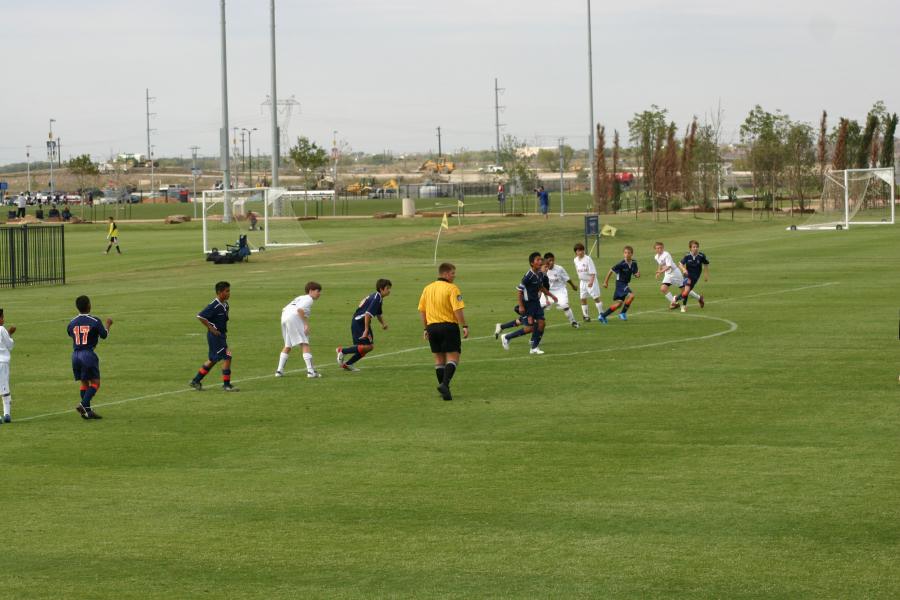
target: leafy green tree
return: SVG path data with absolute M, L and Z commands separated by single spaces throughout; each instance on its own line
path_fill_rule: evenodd
M 632 144 L 637 150 L 638 165 L 643 179 L 645 192 L 648 197 L 652 197 L 654 184 L 657 178 L 656 168 L 661 161 L 657 155 L 667 134 L 667 109 L 661 109 L 656 105 L 651 105 L 650 109 L 634 115 L 628 123 L 629 129 L 629 138 Z
M 522 195 L 536 186 L 538 181 L 537 175 L 531 166 L 531 161 L 521 150 L 527 146 L 524 142 L 511 135 L 506 135 L 502 140 L 499 154 L 501 165 L 514 186 L 510 193 Z
M 305 184 L 305 189 L 312 189 L 318 175 L 323 168 L 328 162 L 328 154 L 325 149 L 318 146 L 315 142 L 311 142 L 307 137 L 298 137 L 297 144 L 289 149 L 289 157 L 294 164 L 302 174 Z
M 83 154 L 70 159 L 66 164 L 67 171 L 78 178 L 79 184 L 79 191 L 84 190 L 86 186 L 85 181 L 92 177 L 99 175 L 99 169 L 97 164 L 92 161 L 89 154 Z
M 846 169 L 848 165 L 847 158 L 847 146 L 849 127 L 849 120 L 840 117 L 838 126 L 836 128 L 834 138 L 835 136 L 834 149 L 832 159 L 832 170 L 842 170 Z
M 898 122 L 898 115 L 895 113 L 888 117 L 885 123 L 884 140 L 881 151 L 881 156 L 880 167 L 894 167 L 894 159 L 895 145 L 894 145 L 896 130 Z
M 816 153 L 815 148 L 813 129 L 808 123 L 791 123 L 786 136 L 786 162 L 788 177 L 793 192 L 791 206 L 792 213 L 794 206 L 794 198 L 798 200 L 801 214 L 805 207 L 805 190 L 808 185 L 815 180 Z
M 854 168 L 867 168 L 869 165 L 870 155 L 873 144 L 875 141 L 877 129 L 879 124 L 878 117 L 874 114 L 870 112 L 867 118 L 865 129 L 860 139 L 859 145 L 856 149 L 856 155 L 854 161 Z
M 786 139 L 790 124 L 789 117 L 777 110 L 774 114 L 764 110 L 760 105 L 756 105 L 751 111 L 740 128 L 741 141 L 749 147 L 749 161 L 757 194 L 762 190 L 767 198 L 767 205 L 775 200 L 780 176 L 784 169 L 786 158 Z

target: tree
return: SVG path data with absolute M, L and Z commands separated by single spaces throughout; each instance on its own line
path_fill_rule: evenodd
M 536 186 L 538 179 L 536 174 L 531 167 L 529 159 L 521 150 L 527 146 L 524 142 L 511 135 L 505 135 L 501 142 L 499 154 L 501 164 L 515 186 L 508 192 L 514 194 L 523 194 L 525 189 L 531 189 Z
M 857 148 L 854 163 L 854 168 L 867 168 L 869 165 L 869 159 L 873 142 L 875 138 L 878 125 L 878 117 L 870 112 L 867 118 L 866 125 Z
M 595 170 L 596 178 L 593 197 L 594 209 L 595 213 L 605 213 L 609 212 L 609 176 L 606 169 L 605 152 L 605 128 L 597 123 L 597 146 L 595 150 Z
M 85 189 L 85 181 L 87 178 L 99 175 L 99 170 L 97 164 L 92 161 L 89 154 L 85 154 L 75 157 L 69 160 L 66 165 L 67 170 L 78 178 L 80 192 Z
M 683 144 L 680 169 L 682 182 L 682 189 L 684 196 L 685 202 L 691 202 L 693 197 L 695 164 L 693 156 L 698 126 L 697 118 L 694 117 L 687 131 Z
M 820 122 L 819 135 L 817 149 L 817 160 L 819 167 L 820 181 L 820 185 L 824 185 L 824 173 L 827 156 L 827 112 L 823 110 Z
M 741 141 L 749 147 L 749 160 L 757 195 L 760 189 L 766 190 L 767 202 L 773 202 L 777 193 L 779 177 L 784 168 L 786 152 L 786 135 L 790 125 L 789 117 L 777 110 L 774 114 L 764 110 L 760 105 L 756 105 L 751 111 L 740 128 Z
M 665 199 L 667 212 L 671 196 L 679 189 L 678 172 L 678 153 L 676 137 L 677 126 L 673 121 L 669 126 L 666 133 L 666 142 L 665 149 L 661 157 L 660 180 L 658 192 Z
M 833 152 L 832 165 L 833 170 L 843 170 L 847 168 L 847 144 L 849 128 L 849 121 L 844 118 L 840 118 L 836 133 L 836 139 Z
M 661 109 L 656 105 L 651 105 L 650 109 L 639 113 L 635 113 L 634 117 L 628 121 L 630 142 L 637 148 L 639 169 L 643 179 L 645 192 L 648 197 L 652 198 L 654 192 L 653 188 L 656 178 L 656 172 L 655 168 L 659 162 L 657 154 L 662 144 L 659 136 L 665 137 L 667 130 L 667 109 Z
M 614 130 L 612 157 L 612 195 L 611 202 L 613 211 L 618 211 L 621 206 L 621 184 L 617 178 L 617 174 L 619 169 L 620 153 L 621 153 L 619 132 Z
M 814 169 L 816 162 L 816 154 L 813 139 L 813 130 L 811 126 L 805 123 L 791 123 L 786 136 L 787 156 L 786 161 L 790 186 L 793 190 L 791 205 L 791 212 L 793 213 L 794 204 L 793 199 L 797 198 L 801 213 L 805 210 L 805 196 L 804 189 L 810 178 L 815 178 Z
M 324 148 L 319 147 L 315 142 L 311 142 L 307 137 L 298 137 L 297 144 L 289 149 L 289 157 L 301 173 L 304 179 L 306 190 L 312 189 L 313 185 L 316 181 L 316 177 L 328 161 L 328 155 Z
M 898 122 L 898 115 L 895 113 L 888 117 L 885 124 L 884 137 L 884 142 L 881 151 L 881 158 L 880 167 L 894 167 L 894 145 L 896 129 Z

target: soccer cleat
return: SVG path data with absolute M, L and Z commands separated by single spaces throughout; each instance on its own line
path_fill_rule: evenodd
M 283 377 L 284 375 L 285 374 L 281 371 L 276 371 L 275 373 L 275 377 Z
M 352 364 L 342 363 L 341 368 L 349 372 L 359 372 L 360 369 L 356 367 L 356 366 Z
M 189 382 L 189 386 L 196 390 L 197 391 L 201 391 L 203 390 L 201 382 L 193 380 Z
M 102 419 L 102 417 L 91 409 L 87 409 L 86 414 L 84 417 L 86 419 L 98 420 Z
M 338 347 L 336 350 L 336 356 L 337 364 L 340 366 L 344 365 L 343 364 L 343 355 L 342 348 Z
M 495 339 L 498 339 L 501 334 L 502 330 L 501 325 L 502 324 L 499 323 L 495 324 L 495 328 L 494 333 Z
M 608 324 L 608 322 L 607 317 L 601 314 L 602 315 L 599 315 L 597 319 L 598 321 L 599 322 L 603 324 Z
M 540 347 L 536 347 L 531 349 L 530 350 L 530 354 L 538 355 L 542 355 L 546 353 L 539 348 Z
M 678 308 L 679 303 L 678 300 L 674 300 L 670 303 L 669 308 L 670 310 L 674 310 L 677 308 Z
M 4 423 L 10 423 L 11 421 L 11 417 L 9 414 L 5 414 L 2 419 Z
M 307 374 L 307 378 L 320 378 L 322 374 L 314 370 L 312 371 L 308 371 Z
M 237 392 L 240 390 L 229 383 L 225 383 L 222 387 L 223 391 L 228 392 Z
M 680 308 L 680 312 L 682 313 L 686 313 L 686 308 L 683 304 Z
M 703 309 L 705 304 L 704 296 L 701 294 L 698 300 L 698 303 L 701 309 Z
M 571 324 L 572 327 L 576 329 L 577 329 L 581 326 L 580 325 L 577 321 L 572 321 Z
M 501 335 L 500 338 L 501 344 L 504 350 L 509 350 L 509 341 L 506 335 Z
M 450 390 L 448 386 L 442 383 L 436 389 L 441 395 L 443 400 L 448 401 L 452 400 L 452 396 Z
M 88 413 L 88 409 L 87 409 L 82 405 L 80 404 L 76 406 L 76 410 L 80 416 L 84 419 L 89 419 Z
M 584 322 L 590 322 L 590 320 L 591 320 L 589 316 L 584 316 L 583 318 Z
M 618 316 L 619 319 L 623 321 L 627 321 L 628 320 L 627 315 L 626 313 L 620 313 Z

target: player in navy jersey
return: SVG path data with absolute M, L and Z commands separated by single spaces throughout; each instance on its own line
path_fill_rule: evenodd
M 694 239 L 689 242 L 689 253 L 685 255 L 678 266 L 686 276 L 686 284 L 682 291 L 681 297 L 682 301 L 682 312 L 687 304 L 689 297 L 694 297 L 698 302 L 701 309 L 704 308 L 705 302 L 704 296 L 695 291 L 702 273 L 705 282 L 708 282 L 709 261 L 705 255 L 699 251 L 700 243 Z
M 106 339 L 113 321 L 107 318 L 104 326 L 100 319 L 89 314 L 91 310 L 91 302 L 87 296 L 79 296 L 76 300 L 76 306 L 80 314 L 72 319 L 67 327 L 67 333 L 73 341 L 72 368 L 75 380 L 80 382 L 80 404 L 76 406 L 76 411 L 85 419 L 101 419 L 99 415 L 91 409 L 91 401 L 99 390 L 101 377 L 98 358 L 94 350 L 101 339 Z
M 600 315 L 599 319 L 604 325 L 608 323 L 607 317 L 621 306 L 622 310 L 619 316 L 620 320 L 627 321 L 627 313 L 634 299 L 634 294 L 629 285 L 632 277 L 639 278 L 640 274 L 637 262 L 632 259 L 634 250 L 628 245 L 623 248 L 623 260 L 612 267 L 604 279 L 603 287 L 607 289 L 610 277 L 615 273 L 616 279 L 616 285 L 612 304 Z
M 495 330 L 495 336 L 504 329 L 515 327 L 521 324 L 526 326 L 509 334 L 498 335 L 504 350 L 509 350 L 509 340 L 531 333 L 530 354 L 545 354 L 539 347 L 545 326 L 544 312 L 540 302 L 540 297 L 542 293 L 555 302 L 559 300 L 549 289 L 550 284 L 547 275 L 542 270 L 543 258 L 539 252 L 534 252 L 529 257 L 530 269 L 526 272 L 517 288 L 518 298 L 517 312 L 520 318 L 499 325 L 499 330 Z
M 199 391 L 202 391 L 202 380 L 217 362 L 222 361 L 222 372 L 223 390 L 230 392 L 239 390 L 231 385 L 231 365 L 232 355 L 227 343 L 227 325 L 229 318 L 229 306 L 227 301 L 230 297 L 230 284 L 224 280 L 215 284 L 216 297 L 196 316 L 207 328 L 208 358 L 188 385 Z
M 387 279 L 378 279 L 375 285 L 376 291 L 364 298 L 359 304 L 351 321 L 351 329 L 352 345 L 345 347 L 338 347 L 336 351 L 338 364 L 342 369 L 353 372 L 360 370 L 354 365 L 374 348 L 374 337 L 371 322 L 376 317 L 385 331 L 388 327 L 382 316 L 383 299 L 391 294 L 392 282 Z M 346 356 L 350 357 L 346 362 L 342 359 Z

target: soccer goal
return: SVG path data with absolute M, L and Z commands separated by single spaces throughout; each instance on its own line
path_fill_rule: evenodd
M 315 206 L 310 204 L 322 200 L 317 196 L 325 192 L 296 192 L 275 188 L 239 188 L 227 190 L 227 200 L 225 190 L 204 190 L 201 197 L 202 211 L 203 252 L 207 254 L 215 250 L 224 250 L 226 246 L 236 244 L 240 235 L 245 235 L 252 253 L 272 247 L 296 247 L 316 244 L 302 226 L 301 218 L 315 213 Z M 230 206 L 231 219 L 227 224 L 224 220 L 226 200 Z
M 788 229 L 813 230 L 836 230 L 847 229 L 852 225 L 872 225 L 895 224 L 895 210 L 894 189 L 895 173 L 893 168 L 868 168 L 858 169 L 837 170 L 826 173 L 822 194 L 818 203 L 812 200 L 811 207 L 814 211 L 800 225 L 792 226 Z

